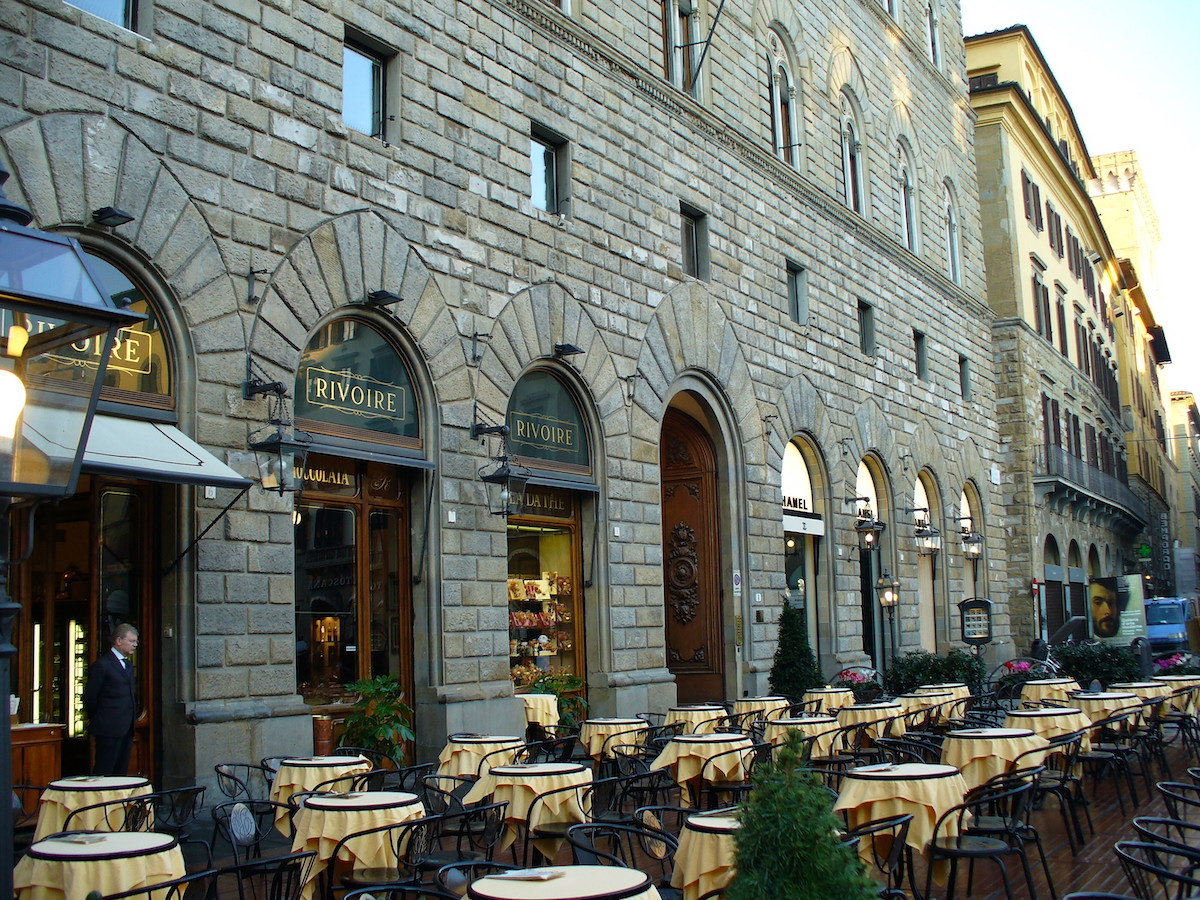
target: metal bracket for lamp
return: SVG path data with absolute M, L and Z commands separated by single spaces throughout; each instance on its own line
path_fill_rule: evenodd
M 470 438 L 474 440 L 487 435 L 497 435 L 501 437 L 507 437 L 510 432 L 508 424 L 496 424 L 480 414 L 477 403 L 473 408 L 472 421 L 469 432 Z

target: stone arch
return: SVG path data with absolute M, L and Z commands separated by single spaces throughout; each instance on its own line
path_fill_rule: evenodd
M 915 168 L 920 172 L 922 165 L 922 150 L 918 134 L 913 125 L 907 105 L 898 99 L 889 112 L 886 128 L 886 140 L 889 147 L 893 146 L 902 141 L 906 142 Z
M 495 318 L 487 338 L 487 348 L 480 363 L 473 398 L 482 412 L 496 422 L 504 422 L 509 396 L 518 378 L 533 360 L 553 358 L 555 343 L 573 343 L 584 351 L 567 364 L 578 373 L 580 382 L 590 394 L 589 401 L 599 419 L 599 439 L 622 435 L 626 430 L 624 385 L 619 376 L 603 335 L 592 319 L 587 307 L 558 281 L 546 281 L 523 289 L 510 297 Z M 597 452 L 597 469 L 601 454 Z
M 848 92 L 856 103 L 860 124 L 864 129 L 869 125 L 867 107 L 868 92 L 866 80 L 850 48 L 845 45 L 835 49 L 830 56 L 826 89 L 831 103 L 836 109 L 839 105 L 839 93 Z
M 196 383 L 239 384 L 245 340 L 236 291 L 220 248 L 198 204 L 178 178 L 142 140 L 114 118 L 63 112 L 24 121 L 0 131 L 0 151 L 13 177 L 5 188 L 11 199 L 30 208 L 36 227 L 79 232 L 91 226 L 90 211 L 107 205 L 124 209 L 136 218 L 111 236 L 111 242 L 127 247 L 135 257 L 153 268 L 159 283 L 168 286 L 176 304 L 158 304 L 180 352 L 175 360 L 177 401 L 181 414 L 195 407 Z
M 427 372 L 423 379 L 428 389 L 437 393 L 437 406 L 444 410 L 448 404 L 463 403 L 470 397 L 464 349 L 442 292 L 425 263 L 392 222 L 375 210 L 352 210 L 323 221 L 298 240 L 272 272 L 258 305 L 247 343 L 249 358 L 258 369 L 256 376 L 292 384 L 307 337 L 322 319 L 336 310 L 362 302 L 369 291 L 386 288 L 402 298 L 384 308 L 420 351 L 421 363 L 437 374 L 436 382 Z

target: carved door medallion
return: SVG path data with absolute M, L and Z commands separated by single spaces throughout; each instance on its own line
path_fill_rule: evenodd
M 668 410 L 663 423 L 660 450 L 662 497 L 665 625 L 667 666 L 676 675 L 679 702 L 725 699 L 723 624 L 721 601 L 720 547 L 717 511 L 717 478 L 715 452 L 710 438 L 695 420 L 675 410 Z

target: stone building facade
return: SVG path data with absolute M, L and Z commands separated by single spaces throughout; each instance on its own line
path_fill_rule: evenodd
M 1121 266 L 1089 196 L 1087 182 L 1096 175 L 1068 101 L 1027 27 L 1015 27 L 966 38 L 970 97 L 977 116 L 975 130 L 989 303 L 995 314 L 993 327 L 1002 464 L 1008 475 L 1003 491 L 1009 550 L 1007 595 L 1018 642 L 1089 635 L 1088 586 L 1091 579 L 1136 572 L 1135 546 L 1148 521 L 1145 499 L 1132 490 L 1123 408 L 1125 392 L 1119 333 L 1127 303 Z
M 593 714 L 629 714 L 685 699 L 765 693 L 783 594 L 804 605 L 823 668 L 884 663 L 902 649 L 958 645 L 957 601 L 971 595 L 1002 597 L 1007 563 L 992 343 L 958 3 L 840 3 L 714 2 L 483 0 L 143 2 L 132 22 L 100 1 L 93 14 L 56 0 L 1 0 L 0 158 L 12 174 L 8 194 L 34 211 L 36 226 L 71 233 L 121 275 L 152 313 L 170 385 L 110 400 L 113 418 L 169 424 L 244 476 L 256 473 L 248 445 L 268 420 L 279 384 L 311 449 L 300 492 L 162 484 L 163 476 L 95 470 L 81 486 L 78 516 L 40 519 L 47 552 L 21 576 L 34 606 L 23 620 L 18 690 L 42 717 L 60 714 L 43 691 L 52 670 L 71 675 L 48 633 L 69 626 L 79 654 L 96 652 L 113 620 L 133 617 L 144 630 L 139 766 L 173 780 L 203 778 L 219 760 L 256 758 L 308 745 L 312 711 L 338 710 L 338 686 L 361 675 L 395 674 L 410 692 L 421 759 L 436 753 L 448 731 L 519 731 L 524 719 L 513 689 L 549 666 L 581 675 Z M 106 557 L 63 548 L 100 545 L 121 524 L 144 560 L 117 592 Z M 494 516 L 483 479 L 507 461 L 530 477 L 522 500 Z M 872 588 L 883 574 L 901 579 L 893 635 Z M 975 573 L 952 534 L 977 531 L 987 547 Z M 96 225 L 90 212 L 111 205 L 136 217 L 121 227 Z M 996 656 L 1011 655 L 1006 604 L 995 613 Z M 947 536 L 939 555 L 917 553 L 916 529 Z M 858 548 L 859 526 L 885 524 L 874 551 Z M 105 518 L 104 499 L 114 492 L 141 504 Z

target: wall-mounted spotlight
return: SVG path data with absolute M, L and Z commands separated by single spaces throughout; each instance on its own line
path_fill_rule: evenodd
M 401 296 L 389 290 L 383 289 L 377 289 L 367 293 L 366 300 L 369 304 L 377 306 L 386 306 L 398 302 L 402 299 Z
M 92 211 L 92 219 L 94 224 L 100 225 L 106 227 L 117 227 L 133 221 L 134 217 L 128 213 L 115 207 L 107 206 Z
M 555 358 L 563 358 L 584 353 L 583 349 L 572 343 L 555 343 L 553 350 L 553 354 Z

